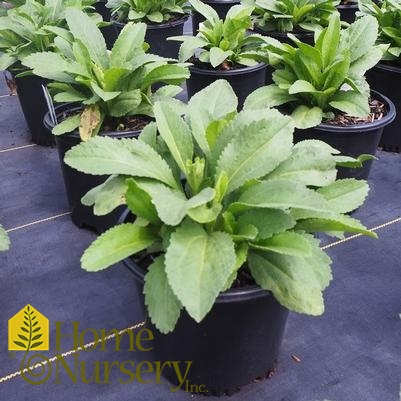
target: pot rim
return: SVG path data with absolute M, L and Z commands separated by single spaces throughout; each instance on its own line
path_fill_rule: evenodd
M 230 70 L 222 70 L 208 69 L 197 67 L 193 65 L 189 66 L 190 72 L 194 72 L 199 75 L 204 75 L 211 76 L 209 75 L 224 76 L 230 76 L 246 74 L 252 72 L 261 70 L 266 68 L 268 66 L 264 62 L 260 62 L 253 66 L 244 66 L 243 68 L 239 68 Z
M 377 120 L 371 123 L 367 123 L 351 125 L 347 126 L 337 126 L 325 123 L 322 123 L 315 127 L 309 128 L 312 129 L 320 130 L 328 132 L 348 134 L 359 133 L 367 132 L 383 128 L 387 125 L 394 121 L 396 114 L 396 109 L 394 104 L 389 98 L 378 92 L 374 90 L 371 90 L 371 94 L 374 94 L 374 98 L 377 100 L 383 101 L 386 107 L 387 113 L 381 120 Z
M 203 3 L 212 4 L 238 4 L 242 1 L 240 0 L 202 0 Z
M 274 31 L 267 31 L 262 28 L 257 24 L 255 24 L 253 30 L 253 31 L 266 36 L 273 35 L 277 37 L 286 37 L 290 33 L 299 38 L 305 37 L 310 38 L 314 37 L 314 32 L 304 30 L 288 32 Z
M 107 136 L 119 138 L 129 137 L 130 139 L 133 135 L 139 135 L 143 129 L 136 129 L 138 130 L 120 131 L 112 131 L 105 133 L 100 131 L 98 135 L 103 136 Z M 58 116 L 64 111 L 70 110 L 74 111 L 82 108 L 76 104 L 78 103 L 64 103 L 55 107 L 56 116 Z M 51 131 L 55 126 L 50 116 L 50 112 L 48 110 L 43 119 L 43 125 Z M 75 129 L 76 130 L 60 135 L 55 135 L 58 139 L 62 139 L 62 137 L 71 137 L 80 138 L 79 132 Z
M 215 302 L 216 303 L 227 303 L 240 302 L 262 298 L 268 296 L 272 296 L 271 292 L 267 291 L 256 285 L 245 288 L 241 288 L 231 289 L 223 293 L 220 293 Z M 143 269 L 135 263 L 131 257 L 127 257 L 122 261 L 125 266 L 133 273 L 135 278 L 142 283 L 144 282 L 145 273 Z M 121 224 L 125 222 L 130 214 L 130 210 L 127 208 L 122 214 L 117 224 Z
M 155 30 L 162 29 L 179 26 L 185 24 L 185 23 L 191 15 L 186 13 L 181 16 L 183 17 L 178 19 L 171 22 L 167 21 L 162 23 L 152 24 L 147 24 L 146 22 L 146 30 Z M 117 21 L 112 17 L 110 22 L 117 27 L 121 29 L 129 22 L 132 22 L 130 21 L 124 21 L 126 22 Z
M 349 9 L 353 9 L 358 10 L 359 8 L 357 3 L 352 3 L 350 4 L 340 4 L 335 7 L 338 9 L 342 9 L 340 10 Z

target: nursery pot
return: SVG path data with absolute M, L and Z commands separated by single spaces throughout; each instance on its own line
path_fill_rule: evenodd
M 147 27 L 145 36 L 145 40 L 150 46 L 149 52 L 164 57 L 177 59 L 179 50 L 181 43 L 177 41 L 168 41 L 167 38 L 174 36 L 183 36 L 184 25 L 189 16 L 185 14 L 182 18 L 159 24 L 147 24 Z M 113 21 L 117 36 L 125 25 L 125 23 Z
M 112 49 L 113 46 L 116 38 L 115 27 L 114 29 L 113 25 L 109 25 L 101 28 L 100 29 L 105 39 L 106 43 L 108 49 Z M 94 6 L 97 13 L 100 14 L 105 22 L 110 22 L 111 20 L 111 9 L 107 8 L 106 5 L 107 1 L 105 0 L 97 1 Z
M 295 142 L 308 139 L 316 139 L 324 141 L 334 148 L 340 151 L 342 155 L 349 156 L 356 158 L 362 154 L 368 154 L 375 155 L 377 147 L 382 136 L 383 128 L 392 122 L 396 115 L 395 105 L 386 97 L 374 91 L 371 91 L 374 99 L 381 101 L 385 104 L 387 113 L 381 120 L 377 120 L 371 123 L 367 123 L 345 126 L 338 126 L 322 123 L 316 127 L 304 130 L 296 129 L 294 133 L 294 138 Z M 372 160 L 363 163 L 363 167 L 354 169 L 338 167 L 338 178 L 348 178 L 367 179 L 372 165 Z
M 203 89 L 218 79 L 224 79 L 228 81 L 232 87 L 238 98 L 239 107 L 241 108 L 247 96 L 258 88 L 265 85 L 266 75 L 266 64 L 262 63 L 259 63 L 255 66 L 226 70 L 218 70 L 203 68 L 195 66 L 191 66 L 189 67 L 191 75 L 190 76 L 186 83 L 187 86 L 188 98 L 191 98 L 194 94 Z
M 41 85 L 46 86 L 48 82 L 47 80 L 38 76 L 32 75 L 21 77 L 16 77 L 17 71 L 11 71 L 12 75 L 16 82 L 19 101 L 27 124 L 32 137 L 32 141 L 36 144 L 44 146 L 49 146 L 54 145 L 55 142 L 54 137 L 49 129 L 43 125 L 43 121 L 44 115 L 48 112 L 48 108 L 45 96 Z
M 179 361 L 183 366 L 187 360 L 192 362 L 182 390 L 217 395 L 230 394 L 236 391 L 242 386 L 250 383 L 257 378 L 267 378 L 275 369 L 289 311 L 279 304 L 270 292 L 264 290 L 257 286 L 250 286 L 239 289 L 233 289 L 219 295 L 212 309 L 201 323 L 197 323 L 183 310 L 174 331 L 166 335 L 160 333 L 148 320 L 147 325 L 154 335 L 153 346 L 153 359 L 162 363 L 169 361 Z M 143 308 L 143 296 L 144 270 L 130 258 L 126 258 L 123 263 L 133 272 Z M 161 372 L 175 387 L 179 384 L 174 369 L 167 367 Z M 123 216 L 128 216 L 126 211 Z M 121 221 L 127 221 L 123 217 Z
M 354 3 L 351 3 L 347 4 L 341 4 L 336 7 L 340 14 L 340 17 L 341 21 L 344 21 L 350 24 L 354 22 L 356 18 L 356 13 L 358 10 L 358 4 Z
M 228 11 L 233 5 L 240 4 L 240 0 L 203 0 L 202 2 L 212 7 L 217 13 L 220 19 L 224 19 Z M 195 11 L 194 10 L 192 17 L 192 22 L 193 36 L 197 35 L 200 23 L 206 19 L 202 15 Z
M 367 72 L 367 79 L 372 89 L 378 91 L 391 99 L 394 103 L 397 110 L 401 110 L 401 67 L 391 64 L 379 63 L 372 69 Z M 380 144 L 385 151 L 401 152 L 401 113 L 398 113 L 393 123 L 389 125 L 384 129 Z
M 85 227 L 93 229 L 98 233 L 102 233 L 116 224 L 124 208 L 123 206 L 104 216 L 96 216 L 93 212 L 93 207 L 84 206 L 81 202 L 81 198 L 91 189 L 105 182 L 108 176 L 102 176 L 86 174 L 72 168 L 64 163 L 64 157 L 67 151 L 82 142 L 81 141 L 78 131 L 74 131 L 56 137 L 56 143 L 58 152 L 67 195 L 71 213 L 71 218 L 75 225 L 79 227 Z M 135 131 L 121 132 L 108 132 L 107 135 L 113 138 L 129 138 L 136 137 L 140 134 L 140 130 Z M 79 110 L 79 106 L 73 109 L 69 103 L 56 108 L 56 114 L 58 117 L 64 112 L 68 110 Z M 53 129 L 54 125 L 48 112 L 45 116 L 44 123 L 49 129 Z

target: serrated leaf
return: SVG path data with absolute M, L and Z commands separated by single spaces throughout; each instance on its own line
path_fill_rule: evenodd
M 342 179 L 317 190 L 317 192 L 324 196 L 327 200 L 332 209 L 338 213 L 347 213 L 352 211 L 362 205 L 369 192 L 369 187 L 366 181 L 353 179 Z
M 249 252 L 249 264 L 252 275 L 261 287 L 272 292 L 274 296 L 282 305 L 291 310 L 301 313 L 306 313 L 312 315 L 321 315 L 324 311 L 324 304 L 322 292 L 328 285 L 332 277 L 330 268 L 331 260 L 318 246 L 318 241 L 312 238 L 308 238 L 311 245 L 311 256 L 305 257 L 300 257 L 280 254 L 272 252 L 267 252 L 255 251 Z
M 293 126 L 291 119 L 282 115 L 276 110 L 271 110 L 268 115 L 264 118 L 247 125 L 239 126 L 235 136 L 224 149 L 218 160 L 216 170 L 216 180 L 223 170 L 227 175 L 228 179 L 228 184 L 227 193 L 231 192 L 243 185 L 248 180 L 261 177 L 272 171 L 277 165 L 288 157 L 291 151 Z
M 111 175 L 116 174 L 129 175 L 135 177 L 146 177 L 158 180 L 172 187 L 177 187 L 177 184 L 169 166 L 154 149 L 142 141 L 135 139 L 115 139 L 97 136 L 87 142 L 79 144 L 67 152 L 64 161 L 70 166 L 88 174 L 101 175 Z
M 368 97 L 363 94 L 357 92 L 351 91 L 340 91 L 333 96 L 333 100 L 329 103 L 332 107 L 337 109 L 351 116 L 356 117 L 365 117 L 369 114 L 370 110 L 369 104 Z
M 296 80 L 291 86 L 288 90 L 289 95 L 300 93 L 312 93 L 317 92 L 316 88 L 309 82 L 304 80 Z
M 145 301 L 151 321 L 158 329 L 161 333 L 166 334 L 173 330 L 179 317 L 182 306 L 180 302 L 174 294 L 168 281 L 165 266 L 164 256 L 159 256 L 149 268 L 145 278 L 144 291 Z
M 164 140 L 174 158 L 181 170 L 187 174 L 187 162 L 192 161 L 193 155 L 193 145 L 191 133 L 189 127 L 181 117 L 175 113 L 168 103 L 158 102 L 154 106 L 154 112 L 159 133 Z
M 257 239 L 265 239 L 270 237 L 275 234 L 285 231 L 295 226 L 296 222 L 294 218 L 283 210 L 273 209 L 254 209 L 246 212 L 238 217 L 237 227 L 240 228 L 244 226 L 251 225 L 256 227 L 258 231 Z
M 182 225 L 171 235 L 170 244 L 166 253 L 166 269 L 168 280 L 175 294 L 192 318 L 199 323 L 210 310 L 231 273 L 236 260 L 236 256 L 233 242 L 228 234 L 220 232 L 207 233 L 200 224 L 187 221 Z
M 102 270 L 132 255 L 133 255 L 150 246 L 155 242 L 155 236 L 145 227 L 141 227 L 137 225 L 128 223 L 118 225 L 110 229 L 98 237 L 86 250 L 81 259 L 82 268 L 88 271 L 97 271 Z
M 256 249 L 273 252 L 286 255 L 299 256 L 307 256 L 311 255 L 311 246 L 309 241 L 302 235 L 291 231 L 283 232 L 282 233 L 276 234 L 269 238 L 256 242 L 251 242 L 249 247 Z
M 329 205 L 323 196 L 308 188 L 304 185 L 298 182 L 286 180 L 272 180 L 258 183 L 252 186 L 241 195 L 238 201 L 230 206 L 229 210 L 237 212 L 244 211 L 250 209 L 257 208 L 280 209 L 285 210 L 289 208 L 296 208 L 326 213 L 331 210 Z
M 317 107 L 308 107 L 304 105 L 300 105 L 292 112 L 291 117 L 294 121 L 296 128 L 303 129 L 311 128 L 319 125 L 322 121 L 323 116 L 323 112 L 321 108 Z
M 262 109 L 279 106 L 288 102 L 289 102 L 295 98 L 289 94 L 288 90 L 282 89 L 276 85 L 268 85 L 257 89 L 248 96 L 245 101 L 244 106 L 244 110 L 249 110 Z
M 119 206 L 125 204 L 125 193 L 127 189 L 126 181 L 126 177 L 122 176 L 114 176 L 116 175 L 110 177 L 102 184 L 90 190 L 81 200 L 82 204 L 88 206 L 94 206 L 93 210 L 95 215 L 100 216 L 108 214 Z
M 113 100 L 109 110 L 110 115 L 116 117 L 121 117 L 127 115 L 134 115 L 138 107 L 142 101 L 142 95 L 140 89 L 134 89 L 136 90 L 126 91 L 120 94 Z

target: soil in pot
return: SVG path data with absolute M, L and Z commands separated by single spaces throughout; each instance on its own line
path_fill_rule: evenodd
M 381 93 L 390 98 L 395 105 L 396 110 L 401 110 L 401 66 L 394 63 L 387 63 L 381 62 L 372 69 L 367 72 L 367 79 L 372 89 L 373 89 Z M 389 151 L 401 153 L 401 113 L 398 113 L 393 123 L 390 124 L 384 128 L 382 137 L 380 141 L 380 145 L 385 151 Z
M 233 5 L 240 4 L 240 0 L 203 0 L 202 2 L 212 7 L 218 14 L 219 18 L 224 20 L 226 15 L 228 11 Z M 193 36 L 197 35 L 199 27 L 199 24 L 205 20 L 203 16 L 195 11 L 192 16 L 192 22 Z
M 168 22 L 160 24 L 147 24 L 147 27 L 145 37 L 145 41 L 150 45 L 149 53 L 158 55 L 164 57 L 177 59 L 179 50 L 181 43 L 176 41 L 168 41 L 167 38 L 174 36 L 183 36 L 184 25 L 189 17 L 188 15 L 183 16 L 179 15 Z M 113 21 L 116 38 L 125 24 L 117 21 Z
M 350 24 L 354 22 L 356 18 L 356 13 L 358 10 L 358 4 L 353 2 L 343 2 L 336 7 L 340 14 L 340 17 L 341 21 L 344 21 Z
M 372 90 L 371 110 L 370 118 L 360 119 L 350 118 L 343 115 L 337 116 L 335 120 L 323 123 L 316 127 L 304 130 L 296 129 L 294 133 L 294 138 L 295 142 L 307 139 L 318 139 L 324 141 L 334 148 L 340 151 L 342 155 L 349 156 L 356 158 L 362 154 L 366 154 L 375 155 L 384 128 L 394 120 L 396 113 L 394 104 L 386 97 Z M 366 179 L 368 178 L 373 160 L 363 162 L 363 167 L 354 169 L 342 167 L 338 167 L 338 178 L 349 178 Z
M 31 134 L 33 143 L 44 146 L 51 146 L 55 144 L 55 139 L 51 132 L 43 123 L 43 118 L 48 111 L 48 107 L 42 86 L 46 86 L 48 82 L 46 79 L 33 75 L 21 77 L 16 77 L 19 71 L 12 71 L 11 73 L 16 83 L 17 92 L 22 111 Z
M 71 218 L 75 225 L 92 229 L 98 233 L 102 233 L 116 224 L 124 208 L 124 207 L 117 208 L 112 212 L 104 216 L 96 216 L 93 212 L 93 207 L 84 206 L 81 202 L 82 197 L 91 189 L 105 182 L 108 176 L 98 176 L 82 173 L 70 167 L 64 163 L 64 157 L 67 151 L 81 142 L 79 134 L 76 130 L 75 132 L 67 133 L 56 137 L 56 142 L 67 195 L 71 213 Z M 112 127 L 108 127 L 107 135 L 116 138 L 128 138 L 137 137 L 145 124 L 142 123 L 128 131 L 114 131 Z M 56 114 L 60 122 L 63 114 L 72 110 L 78 110 L 78 108 L 71 109 L 71 105 L 63 105 L 56 108 Z M 51 129 L 54 125 L 51 120 L 49 114 L 46 114 L 44 123 Z
M 270 377 L 275 368 L 288 314 L 288 310 L 279 304 L 271 294 L 254 285 L 232 289 L 220 295 L 212 309 L 202 322 L 198 324 L 183 311 L 174 331 L 166 335 L 161 334 L 151 323 L 147 323 L 154 336 L 152 343 L 154 360 L 163 362 L 168 361 L 180 361 L 186 367 L 185 361 L 192 361 L 182 389 L 191 392 L 198 392 L 214 395 L 232 394 L 242 386 L 261 378 Z M 143 307 L 143 285 L 144 269 L 129 258 L 123 262 L 133 272 Z M 166 367 L 162 373 L 176 388 L 179 384 L 175 369 Z
M 241 108 L 247 96 L 260 87 L 265 85 L 266 75 L 266 64 L 262 63 L 249 67 L 237 66 L 233 68 L 227 69 L 222 68 L 218 69 L 211 69 L 211 65 L 191 59 L 189 61 L 194 63 L 194 65 L 189 67 L 191 75 L 190 76 L 186 83 L 187 86 L 188 98 L 191 98 L 194 94 L 203 89 L 218 79 L 224 79 L 228 81 L 232 87 L 238 98 L 239 107 Z

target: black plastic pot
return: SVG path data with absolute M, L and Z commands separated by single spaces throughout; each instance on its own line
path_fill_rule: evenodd
M 347 4 L 341 4 L 337 6 L 337 10 L 339 11 L 341 21 L 344 21 L 350 24 L 354 22 L 356 18 L 356 13 L 359 9 L 357 4 L 355 3 L 351 3 Z
M 202 0 L 202 2 L 212 7 L 217 13 L 220 19 L 224 19 L 228 11 L 233 5 L 240 4 L 240 0 Z M 197 35 L 199 27 L 199 23 L 203 22 L 205 19 L 203 16 L 195 11 L 192 16 L 192 22 L 193 36 Z
M 153 357 L 155 361 L 180 361 L 182 366 L 187 361 L 192 361 L 183 390 L 217 395 L 230 394 L 257 378 L 265 378 L 275 368 L 288 314 L 288 310 L 279 304 L 270 293 L 256 286 L 230 290 L 220 295 L 212 309 L 202 322 L 198 324 L 183 311 L 173 332 L 166 335 L 161 334 L 148 320 L 147 325 L 154 335 L 153 345 Z M 144 271 L 129 258 L 123 262 L 132 272 L 136 281 L 139 293 L 143 293 Z M 177 376 L 174 370 L 166 367 L 162 374 L 177 386 Z M 143 307 L 143 295 L 141 301 Z
M 105 39 L 106 43 L 108 49 L 112 49 L 113 46 L 115 41 L 116 37 L 115 29 L 113 25 L 108 25 L 110 26 L 103 27 L 100 29 Z M 97 1 L 95 4 L 95 8 L 96 12 L 100 14 L 105 22 L 110 22 L 111 20 L 111 10 L 105 6 L 107 2 L 108 1 L 104 0 L 102 1 Z
M 98 216 L 94 215 L 92 207 L 85 206 L 81 202 L 81 198 L 90 190 L 106 181 L 109 176 L 99 176 L 82 173 L 70 167 L 64 163 L 64 157 L 67 151 L 81 142 L 79 134 L 76 130 L 75 132 L 67 133 L 56 137 L 56 142 L 68 200 L 70 208 L 72 221 L 79 227 L 86 227 L 94 230 L 98 233 L 102 233 L 116 224 L 124 209 L 124 207 L 117 208 L 112 212 L 104 216 Z M 108 132 L 107 135 L 114 138 L 130 138 L 138 136 L 141 131 L 130 131 L 128 132 Z M 56 115 L 59 117 L 64 112 L 72 109 L 71 105 L 66 104 L 56 108 Z M 44 117 L 44 123 L 50 130 L 54 126 L 48 113 Z
M 194 94 L 203 89 L 218 79 L 224 79 L 228 81 L 232 87 L 238 98 L 239 106 L 241 108 L 245 100 L 248 95 L 258 88 L 265 85 L 266 75 L 266 64 L 262 63 L 259 63 L 254 66 L 228 70 L 217 70 L 202 68 L 194 66 L 189 67 L 191 73 L 190 78 L 186 81 L 187 86 L 188 98 L 191 98 Z
M 167 38 L 174 36 L 183 36 L 184 24 L 190 16 L 186 15 L 180 19 L 160 24 L 148 24 L 146 29 L 145 40 L 150 46 L 149 52 L 164 57 L 177 59 L 181 42 L 175 41 L 168 41 Z M 113 21 L 117 36 L 126 24 L 117 21 Z
M 20 104 L 27 124 L 32 137 L 32 141 L 36 144 L 44 146 L 51 146 L 55 144 L 54 136 L 53 136 L 48 128 L 44 126 L 43 121 L 44 115 L 48 112 L 48 108 L 45 96 L 43 92 L 42 85 L 46 86 L 48 82 L 46 79 L 33 75 L 21 77 L 15 77 L 16 73 L 11 72 L 17 84 L 17 92 Z
M 372 69 L 367 72 L 367 79 L 372 89 L 373 89 L 383 94 L 391 99 L 397 110 L 401 110 L 401 67 L 391 64 L 379 63 Z M 393 123 L 385 127 L 380 143 L 380 146 L 382 146 L 383 150 L 401 153 L 401 113 L 398 113 Z
M 362 154 L 368 154 L 375 155 L 384 128 L 394 120 L 396 112 L 394 104 L 386 97 L 372 90 L 373 98 L 382 102 L 386 105 L 387 114 L 383 118 L 372 123 L 367 123 L 349 126 L 336 126 L 323 123 L 316 127 L 304 130 L 296 129 L 294 133 L 294 141 L 297 142 L 307 139 L 315 139 L 322 140 L 341 152 L 342 155 L 350 156 L 355 158 Z M 338 170 L 338 178 L 348 178 L 367 179 L 372 165 L 372 161 L 365 161 L 362 168 L 353 169 L 340 167 Z

